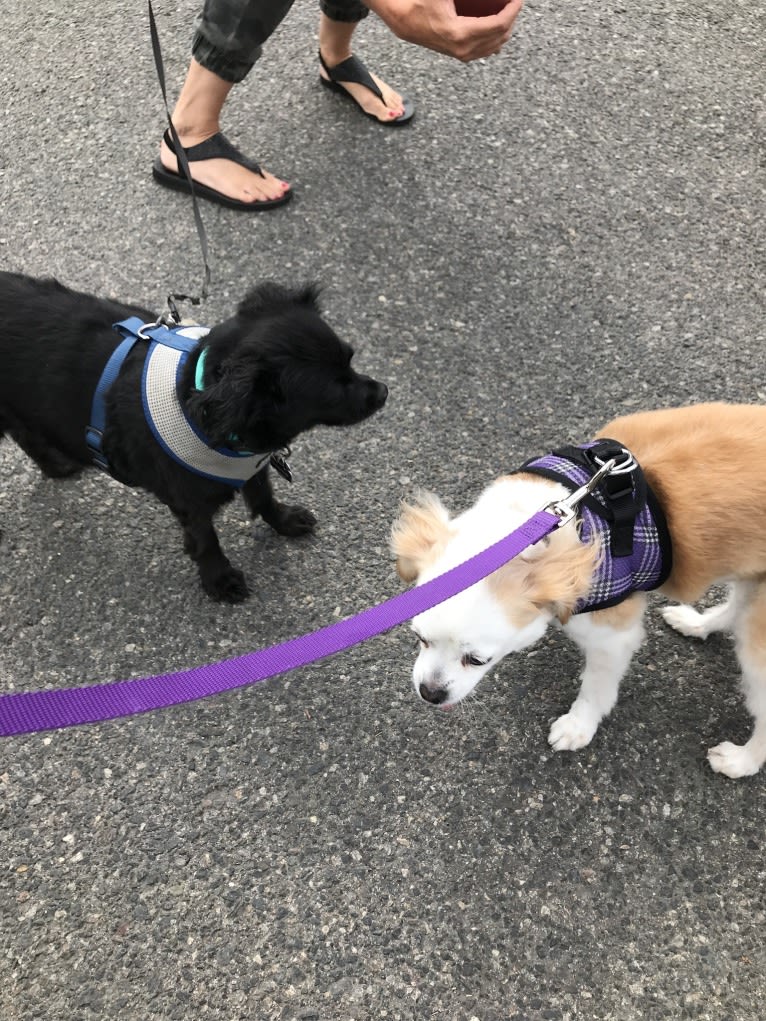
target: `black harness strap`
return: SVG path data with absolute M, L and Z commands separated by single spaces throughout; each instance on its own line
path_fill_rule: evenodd
M 647 501 L 647 485 L 642 469 L 636 464 L 631 471 L 607 476 L 599 488 L 604 502 L 591 494 L 584 497 L 582 502 L 591 511 L 610 525 L 610 547 L 612 555 L 616 557 L 630 556 L 633 551 L 633 537 L 635 520 Z M 613 458 L 619 462 L 625 459 L 625 449 L 617 440 L 601 439 L 595 444 L 586 448 L 569 445 L 562 446 L 551 451 L 552 456 L 560 457 L 582 467 L 592 476 L 603 463 Z M 529 471 L 573 488 L 572 483 L 552 470 L 533 465 L 538 458 L 532 458 L 520 467 L 517 471 Z

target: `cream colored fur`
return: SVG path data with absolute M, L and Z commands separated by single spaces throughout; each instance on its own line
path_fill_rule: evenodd
M 756 772 L 766 760 L 766 408 L 718 403 L 633 414 L 608 423 L 597 435 L 618 440 L 635 455 L 665 512 L 673 544 L 673 570 L 661 592 L 686 604 L 699 599 L 714 583 L 729 582 L 732 590 L 726 602 L 700 614 L 689 605 L 665 607 L 663 617 L 678 631 L 701 638 L 722 629 L 734 631 L 747 704 L 756 721 L 751 739 L 741 747 L 725 741 L 707 754 L 712 768 L 734 778 Z M 551 621 L 557 620 L 586 654 L 580 690 L 572 708 L 553 723 L 548 740 L 557 751 L 584 747 L 616 702 L 619 683 L 643 637 L 644 594 L 635 593 L 613 609 L 571 615 L 576 602 L 587 594 L 600 550 L 581 543 L 574 523 L 569 523 L 480 583 L 412 620 L 422 644 L 413 672 L 414 688 L 427 700 L 448 708 L 463 699 L 489 670 L 505 656 L 538 641 Z M 565 494 L 563 487 L 536 476 L 521 474 L 500 478 L 486 489 L 471 508 L 453 519 L 437 498 L 425 493 L 404 506 L 392 530 L 392 545 L 402 579 L 422 584 L 503 537 L 551 500 Z

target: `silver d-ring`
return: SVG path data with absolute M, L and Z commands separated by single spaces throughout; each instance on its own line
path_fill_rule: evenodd
M 621 454 L 609 459 L 615 462 L 608 474 L 615 475 L 628 474 L 634 471 L 638 466 L 634 456 L 624 446 L 621 450 Z M 594 454 L 593 459 L 596 464 L 602 467 L 608 462 Z
M 151 338 L 144 334 L 143 330 L 151 330 L 163 325 L 162 317 L 161 316 L 153 323 L 149 324 L 145 323 L 136 331 L 136 336 L 145 340 L 151 340 Z

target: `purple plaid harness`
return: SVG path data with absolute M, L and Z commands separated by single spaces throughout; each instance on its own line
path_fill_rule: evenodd
M 665 516 L 640 467 L 633 456 L 616 440 L 601 439 L 579 446 L 566 446 L 527 461 L 516 471 L 537 474 L 562 484 L 573 491 L 586 483 L 603 464 L 613 458 L 618 464 L 593 492 L 582 499 L 578 508 L 579 533 L 584 543 L 597 538 L 601 541 L 602 555 L 587 596 L 576 604 L 575 613 L 588 612 L 616 605 L 636 591 L 646 591 L 658 588 L 667 580 L 672 568 L 672 546 Z

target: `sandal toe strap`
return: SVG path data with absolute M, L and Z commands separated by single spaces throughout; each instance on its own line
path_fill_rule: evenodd
M 378 98 L 383 101 L 383 94 L 377 85 L 364 64 L 360 59 L 353 55 L 332 68 L 328 67 L 320 51 L 319 58 L 322 67 L 330 80 L 338 84 L 353 83 L 366 87 Z
M 226 137 L 222 132 L 218 132 L 199 144 L 183 149 L 189 163 L 213 159 L 224 159 L 238 164 L 259 175 L 264 176 L 260 166 L 240 152 Z M 163 140 L 173 154 L 177 155 L 175 146 L 168 128 L 164 133 Z

